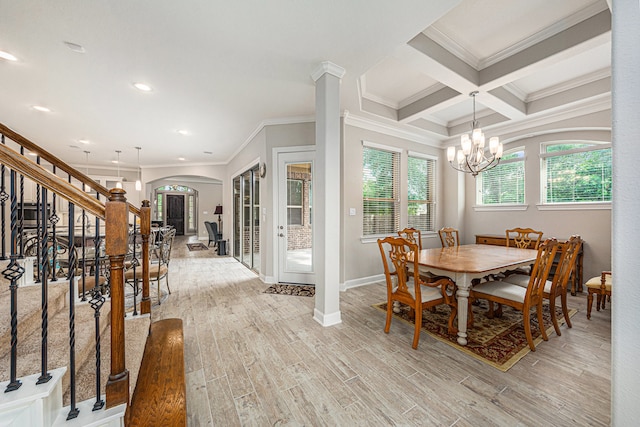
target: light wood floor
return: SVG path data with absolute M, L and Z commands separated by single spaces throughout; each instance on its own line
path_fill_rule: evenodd
M 184 322 L 189 426 L 267 426 L 271 425 L 310 426 L 434 425 L 441 426 L 597 426 L 610 424 L 610 309 L 593 313 L 590 322 L 586 318 L 586 294 L 568 298 L 570 306 L 580 311 L 572 318 L 573 328 L 562 327 L 562 337 L 553 334 L 505 374 L 423 334 L 417 351 L 411 348 L 412 328 L 401 322 L 393 322 L 389 335 L 383 333 L 384 314 L 370 306 L 387 298 L 382 284 L 365 286 L 340 293 L 342 324 L 324 329 L 312 319 L 313 298 L 264 294 L 265 284 L 254 274 L 231 257 L 215 257 L 213 251 L 187 252 L 184 238 L 177 238 L 170 268 L 171 296 L 153 312 L 153 318 L 180 317 Z

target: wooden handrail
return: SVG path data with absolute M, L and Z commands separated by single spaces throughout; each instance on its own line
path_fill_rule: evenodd
M 73 202 L 77 206 L 89 212 L 99 218 L 105 219 L 105 207 L 103 203 L 95 198 L 50 172 L 4 144 L 0 144 L 0 153 L 2 156 L 2 163 L 17 172 L 36 182 L 40 185 L 68 200 Z
M 78 170 L 72 167 L 54 155 L 43 149 L 39 146 L 11 129 L 0 123 L 0 133 L 6 137 L 20 145 L 31 152 L 35 153 L 40 157 L 62 171 L 65 172 L 85 185 L 95 190 L 107 199 L 110 197 L 110 191 L 106 188 Z M 140 217 L 140 210 L 133 205 L 129 205 L 129 211 L 135 215 Z M 25 157 L 18 153 L 14 151 L 19 157 Z M 28 176 L 25 172 L 22 174 Z M 31 177 L 29 178 L 38 181 Z

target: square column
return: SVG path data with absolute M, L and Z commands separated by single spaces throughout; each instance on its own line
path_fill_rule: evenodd
M 323 62 L 312 75 L 316 85 L 316 155 L 314 207 L 316 270 L 316 287 L 314 319 L 323 326 L 330 326 L 341 322 L 339 302 L 340 246 L 340 214 L 341 210 L 340 197 L 341 166 L 340 133 L 340 82 L 345 72 L 344 69 L 330 62 Z

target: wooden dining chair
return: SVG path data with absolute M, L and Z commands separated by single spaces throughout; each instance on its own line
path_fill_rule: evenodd
M 387 288 L 387 303 L 386 320 L 384 332 L 389 333 L 393 311 L 393 306 L 396 301 L 410 307 L 410 316 L 414 318 L 414 334 L 412 347 L 417 350 L 422 324 L 422 310 L 444 304 L 451 306 L 451 310 L 448 322 L 449 333 L 454 335 L 457 331 L 453 324 L 457 314 L 456 292 L 455 283 L 447 277 L 442 277 L 434 282 L 424 282 L 418 273 L 418 257 L 413 256 L 419 249 L 418 245 L 400 237 L 389 237 L 377 240 L 383 264 Z M 408 273 L 410 264 L 412 273 Z
M 558 251 L 560 255 L 552 280 L 547 280 L 544 287 L 543 294 L 543 299 L 549 300 L 549 305 L 552 322 L 557 335 L 560 336 L 561 332 L 559 326 L 555 309 L 555 303 L 559 295 L 561 298 L 561 305 L 564 318 L 568 328 L 572 327 L 568 312 L 567 299 L 567 290 L 568 284 L 576 264 L 576 260 L 583 242 L 580 236 L 574 234 L 568 241 L 558 244 Z M 527 288 L 531 276 L 523 274 L 514 274 L 503 279 L 503 281 L 515 284 L 522 287 Z
M 450 247 L 459 246 L 459 232 L 457 229 L 450 227 L 442 227 L 438 232 L 442 246 L 443 248 Z
M 506 230 L 506 247 L 512 246 L 520 248 L 538 249 L 543 235 L 543 231 L 537 231 L 531 228 L 520 228 L 516 227 L 516 228 Z
M 397 232 L 398 236 L 403 238 L 411 243 L 418 244 L 418 250 L 422 250 L 422 240 L 421 231 L 412 227 L 408 227 Z
M 597 294 L 596 310 L 605 309 L 605 301 L 607 296 L 610 298 L 612 294 L 612 285 L 613 283 L 611 271 L 603 271 L 599 277 L 597 276 L 592 278 L 586 282 L 586 285 L 588 292 L 587 319 L 590 319 L 591 315 L 594 294 Z
M 502 316 L 501 305 L 507 305 L 522 312 L 525 333 L 530 350 L 535 352 L 535 346 L 531 332 L 530 315 L 531 308 L 536 307 L 537 317 L 541 333 L 544 340 L 548 340 L 543 321 L 542 312 L 542 305 L 544 288 L 558 247 L 557 239 L 548 239 L 539 246 L 536 260 L 526 288 L 501 280 L 493 280 L 476 285 L 472 291 L 472 299 L 486 299 L 489 303 L 488 317 Z M 494 303 L 500 304 L 494 312 Z

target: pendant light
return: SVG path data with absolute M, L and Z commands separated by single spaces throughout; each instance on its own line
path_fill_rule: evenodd
M 117 156 L 117 172 L 118 180 L 116 184 L 116 188 L 122 189 L 123 188 L 122 183 L 120 180 L 120 169 L 119 167 L 120 163 L 120 159 L 119 161 L 121 150 L 116 150 Z
M 134 147 L 138 152 L 138 178 L 135 183 L 135 187 L 136 191 L 141 191 L 142 189 L 141 178 L 140 159 L 140 153 L 141 147 Z

